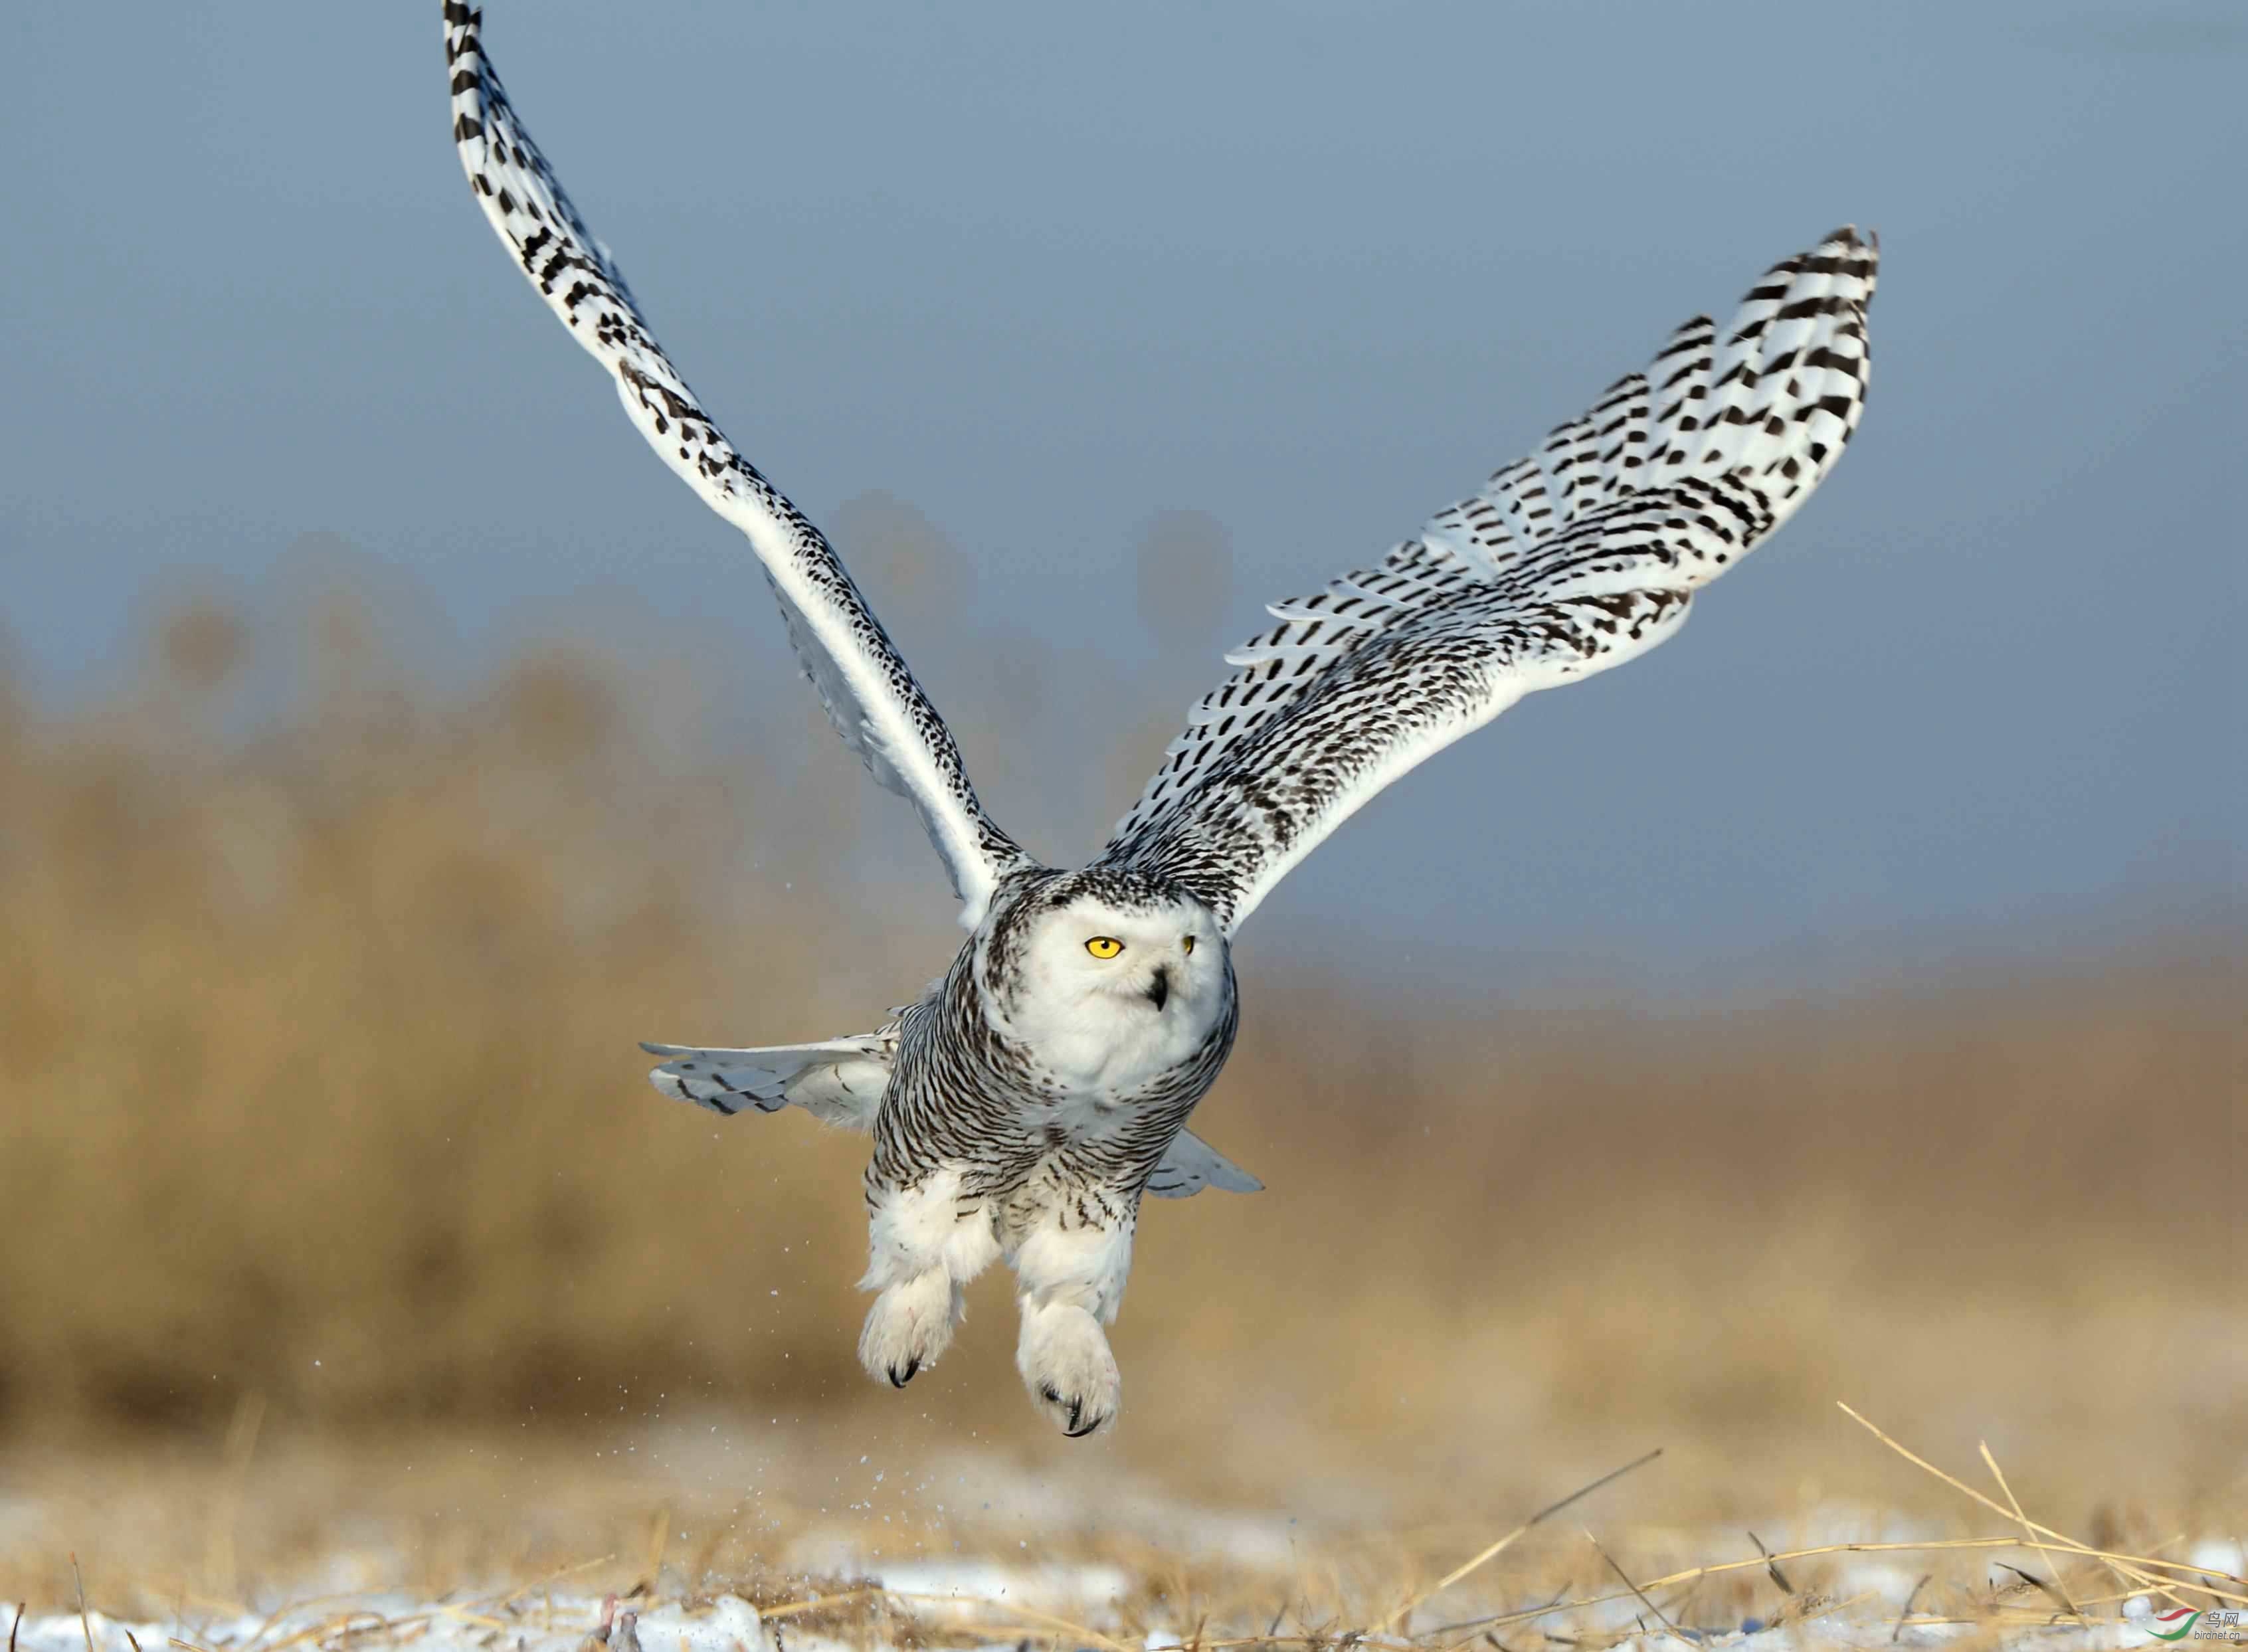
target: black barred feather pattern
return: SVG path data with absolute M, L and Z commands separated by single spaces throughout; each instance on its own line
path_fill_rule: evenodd
M 745 533 L 764 569 L 801 662 L 839 732 L 883 786 L 908 799 L 922 819 L 972 924 L 998 880 L 1026 857 L 982 811 L 952 737 L 826 538 L 720 432 L 655 341 L 607 249 L 590 232 L 513 111 L 481 44 L 482 11 L 447 0 L 443 11 L 456 143 L 478 204 L 533 286 L 581 346 L 613 375 L 624 409 L 658 454 L 712 509 Z
M 1278 626 L 1225 656 L 1239 670 L 1196 707 L 1141 797 L 1121 823 L 1102 860 L 1177 882 L 1213 907 L 1231 933 L 1285 873 L 1381 787 L 1530 693 L 1607 669 L 1656 646 L 1683 625 L 1692 595 L 1782 524 L 1828 471 L 1859 422 L 1868 374 L 1867 308 L 1874 291 L 1879 243 L 1847 227 L 1767 272 L 1721 334 L 1707 316 L 1686 322 L 1644 371 L 1618 380 L 1585 415 L 1554 429 L 1536 454 L 1499 470 L 1477 495 L 1440 512 L 1374 567 L 1348 572 L 1318 593 L 1271 605 Z
M 1008 1203 L 1023 1196 L 1086 1202 L 1083 1220 L 1127 1219 L 1143 1188 L 1165 1163 L 1194 1107 L 1216 1081 L 1238 1028 L 1230 959 L 1221 961 L 1225 984 L 1221 1011 L 1186 1059 L 1150 1074 L 1119 1102 L 1107 1128 L 1063 1135 L 1049 1122 L 1070 1100 L 1036 1051 L 997 1032 L 1029 990 L 1019 959 L 1025 932 L 1038 918 L 1091 894 L 1113 909 L 1159 908 L 1172 894 L 1129 872 L 1089 868 L 1068 873 L 1042 869 L 1016 873 L 995 894 L 989 921 L 929 995 L 903 1013 L 893 1082 L 874 1125 L 874 1148 L 867 1181 L 873 1190 L 916 1185 L 938 1166 L 964 1167 L 963 1196 Z
M 730 1118 L 749 1109 L 771 1114 L 793 1103 L 827 1123 L 854 1129 L 869 1129 L 894 1061 L 903 1010 L 875 1033 L 846 1037 L 809 1045 L 740 1049 L 641 1044 L 646 1052 L 668 1058 L 648 1075 L 658 1092 Z
M 992 1053 L 977 1031 L 984 1018 L 971 992 L 973 971 L 964 970 L 933 984 L 922 1004 L 903 1006 L 877 1032 L 800 1045 L 738 1049 L 642 1043 L 644 1051 L 666 1059 L 648 1074 L 660 1093 L 728 1118 L 750 1111 L 770 1114 L 797 1105 L 826 1125 L 872 1132 L 898 1061 L 907 1017 L 915 1017 L 920 1040 L 914 1060 L 923 1074 L 899 1089 L 900 1123 L 892 1128 L 889 1174 L 900 1182 L 911 1181 L 915 1168 L 901 1149 L 922 1132 L 901 1116 L 924 1107 L 943 1116 L 948 1137 L 953 1114 L 979 1114 L 958 1136 L 937 1143 L 939 1155 L 981 1157 L 984 1141 L 1024 1138 L 1019 1064 Z M 1204 1141 L 1182 1128 L 1164 1144 L 1145 1189 L 1159 1197 L 1188 1197 L 1210 1186 L 1237 1193 L 1259 1191 L 1264 1184 Z M 1133 1134 L 1162 1138 L 1175 1114 L 1181 1121 L 1217 1075 L 1230 1031 L 1170 1081 L 1171 1107 L 1139 1109 L 1143 1124 Z M 948 1047 L 982 1052 L 971 1075 L 944 1072 Z M 1105 1162 L 1078 1167 L 1099 1179 L 1114 1177 L 1121 1167 Z M 1050 1145 L 1036 1141 L 1021 1160 L 1035 1161 Z M 991 1100 L 963 1109 L 962 1094 Z

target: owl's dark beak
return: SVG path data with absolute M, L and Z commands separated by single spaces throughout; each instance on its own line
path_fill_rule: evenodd
M 1169 984 L 1167 966 L 1158 965 L 1145 995 L 1160 1012 L 1166 1006 L 1169 992 Z

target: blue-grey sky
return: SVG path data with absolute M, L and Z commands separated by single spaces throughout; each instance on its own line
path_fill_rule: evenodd
M 1784 535 L 1707 596 L 1682 638 L 1629 668 L 1526 703 L 1379 800 L 1291 878 L 1253 926 L 1271 947 L 1364 927 L 1388 950 L 1580 957 L 1678 974 L 1710 959 L 1872 956 L 1899 933 L 2039 935 L 2211 908 L 2236 888 L 2241 844 L 2243 463 L 2248 18 L 2233 4 L 1621 6 L 1368 3 L 902 6 L 492 0 L 486 37 L 514 99 L 685 372 L 738 443 L 819 521 L 882 490 L 956 545 L 997 627 L 950 648 L 921 604 L 893 623 L 941 704 L 988 705 L 968 755 L 996 815 L 1069 826 L 1050 858 L 1082 859 L 1127 788 L 1038 803 L 1070 744 L 1045 723 L 1066 707 L 1104 751 L 1217 681 L 1216 648 L 1256 628 L 1258 607 L 1377 554 L 1644 358 L 1685 314 L 1729 305 L 1763 265 L 1847 220 L 1883 234 L 1871 406 L 1847 461 Z M 256 605 L 306 532 L 341 535 L 372 570 L 423 593 L 436 653 L 510 647 L 560 624 L 605 630 L 625 652 L 743 658 L 741 692 L 779 692 L 784 641 L 746 549 L 641 448 L 600 379 L 515 275 L 467 196 L 448 137 L 436 2 L 277 8 L 120 3 L 18 10 L 0 67 L 11 393 L 0 411 L 0 621 L 32 684 L 63 700 L 106 682 L 154 593 L 204 586 Z M 1134 612 L 1135 548 L 1161 511 L 1206 512 L 1232 539 L 1229 607 L 1190 668 L 1155 648 Z M 903 810 L 867 811 L 874 856 L 936 879 Z M 1068 689 L 1079 660 L 1096 683 L 1120 661 L 1145 705 Z M 1005 638 L 1037 638 L 1038 696 L 1020 693 Z M 991 732 L 1013 704 L 1038 738 Z

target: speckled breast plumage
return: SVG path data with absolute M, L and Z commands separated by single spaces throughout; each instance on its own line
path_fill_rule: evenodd
M 989 1203 L 1003 1237 L 1048 1209 L 1087 1224 L 1129 1218 L 1150 1176 L 1220 1073 L 1237 1032 L 1237 994 L 1228 962 L 1223 1015 L 1190 1057 L 1101 1107 L 1098 1125 L 1090 1130 L 1064 1120 L 1074 1098 L 1031 1049 L 1001 1032 L 993 1011 L 1021 988 L 1014 945 L 1023 917 L 1042 901 L 1085 886 L 1100 874 L 1018 873 L 1003 884 L 985 922 L 961 950 L 943 978 L 901 1015 L 892 1076 L 877 1112 L 867 1182 L 869 1196 L 917 1185 L 942 1167 L 961 1168 L 963 1203 Z M 1099 886 L 1113 900 L 1121 886 L 1109 879 Z

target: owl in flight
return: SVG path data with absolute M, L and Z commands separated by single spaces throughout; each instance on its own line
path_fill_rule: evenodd
M 1107 1429 L 1119 1412 L 1121 1378 L 1104 1332 L 1121 1307 L 1141 1199 L 1259 1184 L 1183 1128 L 1227 1059 L 1238 1022 L 1230 938 L 1287 871 L 1386 785 L 1536 690 L 1571 682 L 1638 656 L 1678 631 L 1697 592 L 1785 523 L 1832 467 L 1861 417 L 1878 242 L 1846 228 L 1771 268 L 1723 327 L 1699 315 L 1577 417 L 1374 563 L 1270 608 L 1276 624 L 1226 656 L 1233 674 L 1187 713 L 1186 726 L 1098 858 L 1076 871 L 1049 867 L 1023 850 L 981 807 L 952 737 L 827 540 L 719 431 L 657 343 L 608 250 L 587 229 L 510 106 L 482 44 L 479 10 L 443 5 L 455 141 L 477 203 L 534 289 L 608 374 L 640 434 L 708 505 L 745 534 L 779 605 L 792 645 L 838 731 L 880 783 L 912 804 L 947 871 L 969 937 L 942 979 L 872 1034 L 753 1050 L 649 1045 L 657 1089 L 723 1115 L 798 1105 L 825 1121 L 871 1132 L 869 1310 L 858 1349 L 869 1374 L 901 1387 L 943 1354 L 961 1318 L 964 1284 L 1003 1257 L 1018 1279 L 1018 1369 L 1035 1402 L 1073 1438 Z

